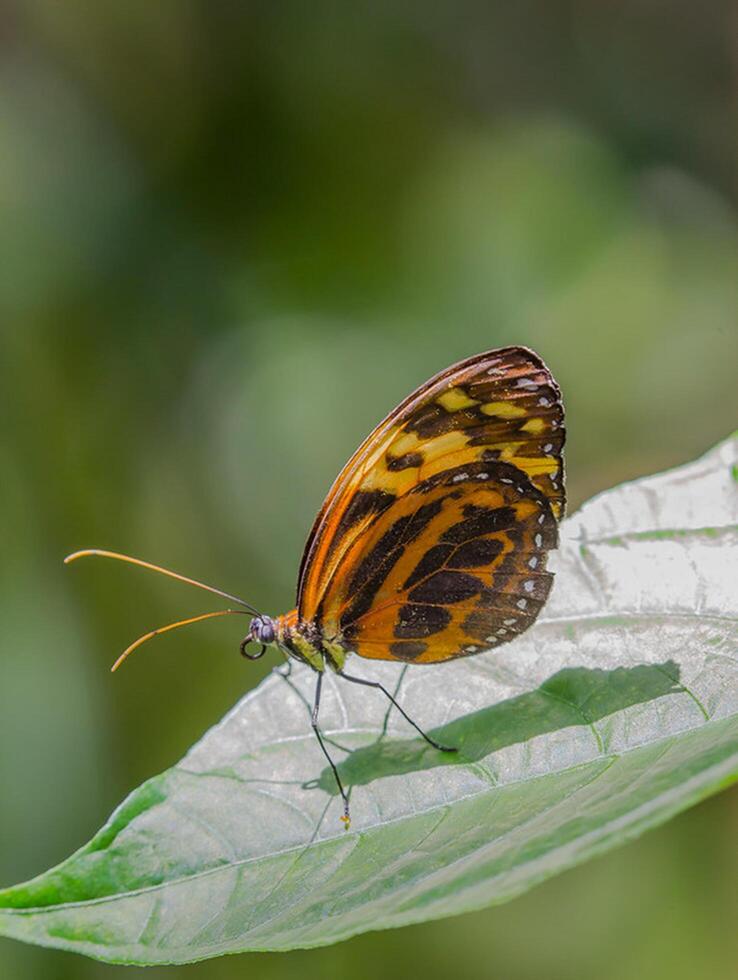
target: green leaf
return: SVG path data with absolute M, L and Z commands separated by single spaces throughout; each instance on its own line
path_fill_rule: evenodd
M 333 942 L 362 931 L 418 922 L 507 900 L 557 872 L 632 838 L 728 784 L 738 776 L 738 654 L 736 650 L 738 523 L 738 441 L 734 437 L 692 465 L 604 492 L 563 524 L 555 590 L 541 620 L 527 634 L 498 651 L 442 666 L 407 668 L 400 694 L 404 707 L 441 740 L 459 746 L 457 756 L 443 755 L 423 743 L 378 693 L 327 677 L 321 720 L 351 791 L 353 826 L 347 834 L 339 823 L 340 801 L 310 728 L 308 710 L 315 678 L 307 668 L 296 669 L 289 683 L 274 674 L 244 699 L 175 766 L 133 792 L 90 843 L 57 867 L 25 884 L 0 892 L 0 932 L 30 942 L 75 950 L 108 961 L 148 964 L 192 961 L 228 952 L 301 947 Z M 356 660 L 353 671 L 396 685 L 401 668 Z

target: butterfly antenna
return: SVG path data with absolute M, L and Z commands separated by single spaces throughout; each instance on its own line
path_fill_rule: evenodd
M 133 651 L 147 641 L 160 634 L 201 621 L 212 618 L 235 614 L 242 615 L 250 615 L 246 610 L 238 610 L 229 609 L 205 613 L 160 627 L 148 632 L 140 637 L 125 649 L 112 666 L 110 671 L 115 672 Z
M 91 556 L 99 556 L 114 559 L 143 567 L 218 595 L 228 600 L 236 603 L 246 608 L 252 615 L 259 615 L 258 611 L 243 599 L 211 586 L 141 559 L 110 551 L 97 549 L 86 549 L 71 554 L 64 558 L 64 563 L 68 564 L 82 557 Z

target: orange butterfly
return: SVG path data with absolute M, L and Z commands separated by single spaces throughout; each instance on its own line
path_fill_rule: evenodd
M 547 552 L 558 544 L 557 524 L 565 507 L 563 457 L 564 413 L 560 389 L 537 354 L 523 347 L 507 347 L 474 356 L 450 367 L 422 385 L 381 422 L 349 460 L 330 489 L 308 538 L 299 572 L 296 609 L 276 618 L 261 614 L 242 599 L 142 560 L 95 549 L 70 554 L 66 561 L 95 554 L 131 562 L 206 589 L 246 608 L 206 613 L 148 632 L 122 653 L 113 670 L 139 645 L 157 634 L 212 617 L 239 613 L 253 616 L 240 651 L 252 660 L 262 656 L 267 645 L 275 645 L 289 658 L 303 662 L 318 672 L 312 724 L 343 799 L 345 828 L 350 822 L 348 798 L 317 723 L 323 674 L 327 666 L 348 681 L 380 689 L 410 723 L 433 747 L 450 752 L 421 730 L 381 684 L 344 673 L 346 655 L 416 664 L 430 664 L 483 652 L 515 638 L 533 623 L 551 591 L 552 574 L 546 571 Z M 262 645 L 257 653 L 248 652 L 251 641 Z

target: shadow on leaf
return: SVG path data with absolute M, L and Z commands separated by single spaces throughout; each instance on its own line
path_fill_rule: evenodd
M 381 738 L 372 744 L 355 750 L 337 766 L 346 786 L 367 784 L 379 778 L 438 767 L 474 763 L 509 745 L 526 742 L 536 736 L 575 726 L 585 726 L 629 707 L 669 695 L 683 693 L 679 666 L 672 660 L 661 664 L 610 669 L 566 668 L 553 675 L 537 689 L 461 717 L 430 732 L 439 742 L 458 748 L 456 753 L 442 753 L 418 738 L 404 740 Z M 327 767 L 312 784 L 333 795 L 338 794 L 332 773 Z

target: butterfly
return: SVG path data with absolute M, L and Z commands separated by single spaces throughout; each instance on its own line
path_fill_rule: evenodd
M 558 523 L 565 509 L 563 449 L 565 439 L 564 410 L 559 387 L 541 358 L 526 347 L 510 346 L 473 356 L 442 371 L 415 390 L 370 433 L 340 472 L 327 495 L 308 537 L 298 575 L 296 608 L 278 617 L 265 616 L 241 598 L 143 560 L 95 548 L 68 555 L 66 563 L 88 554 L 109 557 L 139 565 L 218 594 L 241 607 L 205 613 L 148 632 L 128 647 L 113 666 L 114 671 L 136 647 L 154 636 L 205 619 L 237 613 L 253 617 L 240 651 L 253 660 L 275 645 L 288 659 L 308 665 L 317 675 L 311 723 L 342 797 L 344 827 L 350 826 L 349 799 L 321 733 L 318 718 L 323 679 L 327 667 L 349 682 L 380 689 L 417 732 L 439 751 L 454 752 L 424 732 L 383 685 L 345 672 L 348 655 L 424 666 L 489 651 L 516 638 L 533 624 L 548 596 L 554 576 L 546 570 L 547 554 L 558 545 Z

